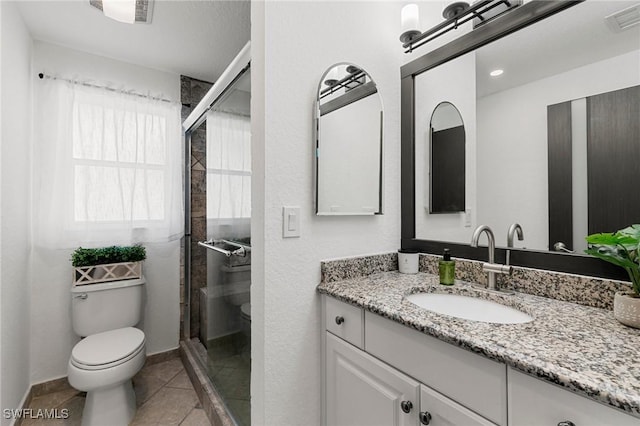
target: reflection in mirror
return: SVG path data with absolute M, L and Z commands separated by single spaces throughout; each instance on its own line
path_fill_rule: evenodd
M 342 63 L 330 67 L 324 74 L 320 82 L 316 104 L 316 180 L 315 184 L 316 210 L 317 215 L 369 215 L 382 213 L 382 103 L 375 83 L 368 73 L 361 68 L 352 64 Z
M 465 211 L 465 135 L 464 124 L 460 113 L 454 105 L 449 102 L 441 102 L 435 109 L 432 115 L 430 125 L 430 151 L 429 155 L 430 175 L 429 195 L 430 199 L 429 208 L 429 213 L 449 213 Z
M 487 224 L 495 231 L 497 246 L 506 246 L 507 231 L 511 223 L 518 222 L 527 232 L 527 240 L 515 244 L 537 250 L 553 250 L 555 243 L 561 242 L 569 249 L 580 253 L 584 247 L 580 245 L 588 233 L 614 231 L 634 222 L 627 213 L 637 219 L 639 198 L 637 188 L 630 191 L 625 182 L 638 182 L 640 174 L 636 159 L 640 157 L 640 131 L 638 86 L 640 82 L 640 25 L 623 28 L 604 18 L 638 3 L 629 1 L 599 2 L 586 1 L 415 77 L 416 238 L 467 244 L 473 229 L 480 224 Z M 440 215 L 427 215 L 418 207 L 425 190 L 419 187 L 425 172 L 424 154 L 419 151 L 429 125 L 426 120 L 438 99 L 450 99 L 465 116 L 467 173 L 466 213 L 445 221 Z M 570 231 L 560 236 L 553 236 L 554 227 Z M 504 71 L 499 77 L 490 74 L 498 68 Z M 557 208 L 558 201 L 564 201 L 564 208 Z M 612 209 L 621 214 L 613 218 Z

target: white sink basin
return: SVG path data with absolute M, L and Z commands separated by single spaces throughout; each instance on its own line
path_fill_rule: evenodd
M 407 300 L 424 309 L 438 313 L 474 321 L 478 321 L 490 323 L 511 324 L 531 322 L 534 318 L 529 315 L 518 310 L 498 303 L 483 299 L 453 294 L 423 293 L 418 293 L 407 296 Z

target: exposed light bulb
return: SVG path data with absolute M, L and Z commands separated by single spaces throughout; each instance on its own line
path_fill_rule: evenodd
M 132 24 L 135 22 L 136 0 L 103 0 L 102 3 L 104 15 L 110 18 L 120 22 Z

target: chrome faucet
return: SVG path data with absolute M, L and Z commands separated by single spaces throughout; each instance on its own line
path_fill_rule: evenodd
M 507 242 L 506 261 L 506 265 L 510 265 L 510 252 L 509 248 L 513 248 L 514 237 L 517 232 L 518 241 L 522 241 L 524 238 L 523 230 L 520 224 L 514 223 L 508 228 L 507 238 Z
M 474 231 L 471 242 L 471 247 L 478 247 L 478 241 L 480 236 L 484 231 L 487 235 L 488 241 L 488 263 L 483 263 L 483 271 L 487 273 L 488 282 L 486 287 L 491 290 L 497 290 L 495 274 L 511 274 L 511 267 L 507 265 L 503 265 L 494 263 L 495 255 L 495 237 L 490 227 L 486 225 L 481 225 Z

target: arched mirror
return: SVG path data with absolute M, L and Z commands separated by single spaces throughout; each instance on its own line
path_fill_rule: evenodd
M 457 108 L 451 102 L 440 102 L 433 111 L 430 122 L 429 171 L 429 214 L 465 212 L 465 131 L 463 119 Z
M 315 174 L 315 206 L 317 215 L 367 215 L 382 214 L 382 116 L 382 104 L 375 82 L 367 72 L 360 67 L 349 63 L 341 63 L 332 66 L 323 74 L 319 84 L 316 103 Z

